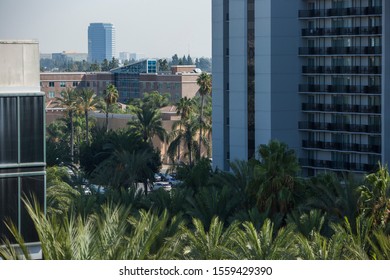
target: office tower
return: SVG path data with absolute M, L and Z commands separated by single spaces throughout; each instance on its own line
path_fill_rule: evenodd
M 390 6 L 380 0 L 255 0 L 213 0 L 213 164 L 228 171 L 230 160 L 251 158 L 256 148 L 272 139 L 277 139 L 286 143 L 298 153 L 304 174 L 309 176 L 328 170 L 340 172 L 345 171 L 364 173 L 372 171 L 378 161 L 388 162 L 390 151 L 388 142 L 389 120 L 388 74 L 385 54 L 387 49 L 389 20 L 386 16 L 390 11 Z
M 115 49 L 115 27 L 110 23 L 91 23 L 88 28 L 88 62 L 94 62 L 101 63 L 105 58 L 109 61 L 116 56 Z
M 6 219 L 10 219 L 17 227 L 19 231 L 23 236 L 33 258 L 41 258 L 39 240 L 32 221 L 29 216 L 21 199 L 25 197 L 31 200 L 34 195 L 44 211 L 45 209 L 45 179 L 46 175 L 45 168 L 45 117 L 44 94 L 40 90 L 39 54 L 38 43 L 34 41 L 0 41 L 0 59 L 2 67 L 0 67 L 0 237 L 5 236 L 12 239 L 3 222 Z

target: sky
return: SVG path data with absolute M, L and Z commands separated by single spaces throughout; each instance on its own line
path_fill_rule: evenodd
M 105 22 L 112 23 L 116 29 L 116 53 L 122 52 L 141 53 L 148 57 L 163 58 L 169 58 L 176 53 L 180 56 L 189 54 L 193 57 L 211 57 L 211 0 L 0 0 L 0 40 L 11 39 L 35 39 L 39 41 L 41 53 L 52 53 L 66 51 L 73 51 L 87 53 L 88 49 L 87 29 L 90 22 Z

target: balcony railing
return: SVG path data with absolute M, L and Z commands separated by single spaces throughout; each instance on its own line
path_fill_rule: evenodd
M 378 167 L 374 164 L 366 164 L 350 162 L 340 161 L 321 160 L 307 159 L 300 159 L 300 164 L 305 167 L 322 168 L 332 169 L 347 170 L 363 172 L 371 172 L 373 171 Z
M 381 86 L 355 86 L 329 85 L 307 84 L 300 84 L 299 87 L 299 92 L 309 92 L 340 93 L 357 93 L 376 94 L 380 94 L 381 92 Z
M 299 50 L 299 54 L 302 55 L 378 55 L 382 54 L 382 46 L 376 46 L 374 47 L 320 47 L 322 48 L 316 47 L 300 47 Z
M 382 71 L 380 66 L 364 66 L 366 67 L 360 66 L 335 66 L 331 67 L 319 66 L 315 67 L 303 66 L 302 69 L 302 73 L 307 74 L 367 74 L 372 75 L 377 74 L 381 74 Z
M 381 152 L 381 146 L 379 145 L 354 144 L 335 142 L 312 141 L 303 140 L 302 143 L 302 147 L 305 148 L 321 149 L 330 150 L 349 151 L 356 152 L 373 153 L 380 154 Z
M 373 105 L 355 105 L 329 104 L 307 103 L 302 103 L 302 110 L 305 111 L 309 111 L 330 112 L 335 112 L 356 113 L 363 113 L 380 114 L 381 112 L 381 106 Z
M 334 131 L 356 132 L 359 133 L 381 133 L 381 126 L 379 125 L 363 125 L 349 124 L 337 123 L 315 122 L 299 122 L 299 129 L 304 130 L 313 130 Z
M 299 16 L 300 18 L 321 17 L 344 16 L 350 16 L 373 15 L 381 15 L 382 13 L 382 6 L 375 6 L 373 7 L 352 7 L 348 8 L 328 9 L 320 9 L 304 10 L 300 10 L 299 12 Z
M 302 36 L 339 36 L 346 35 L 350 36 L 359 35 L 377 35 L 382 34 L 382 27 L 380 26 L 376 26 L 372 27 L 353 27 L 331 28 L 312 28 L 302 29 Z

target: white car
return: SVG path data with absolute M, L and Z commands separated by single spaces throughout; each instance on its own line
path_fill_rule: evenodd
M 154 182 L 153 185 L 153 191 L 157 190 L 161 188 L 163 188 L 165 190 L 171 190 L 171 188 L 172 188 L 170 183 L 166 182 Z
M 162 180 L 169 183 L 173 186 L 174 186 L 178 185 L 182 183 L 182 181 L 178 180 L 175 179 L 175 178 L 168 174 L 164 174 L 162 179 L 164 179 Z

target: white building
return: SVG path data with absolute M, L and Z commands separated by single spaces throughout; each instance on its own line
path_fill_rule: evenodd
M 390 4 L 382 0 L 213 0 L 213 164 L 221 169 L 229 170 L 229 161 L 236 159 L 247 159 L 253 157 L 256 148 L 272 139 L 277 139 L 286 143 L 298 153 L 305 175 L 313 175 L 324 170 L 364 172 L 370 172 L 378 161 L 387 162 L 390 155 L 390 148 L 386 141 L 389 125 L 388 73 L 385 54 L 390 36 L 385 36 L 389 29 L 389 19 L 384 15 L 389 14 Z

